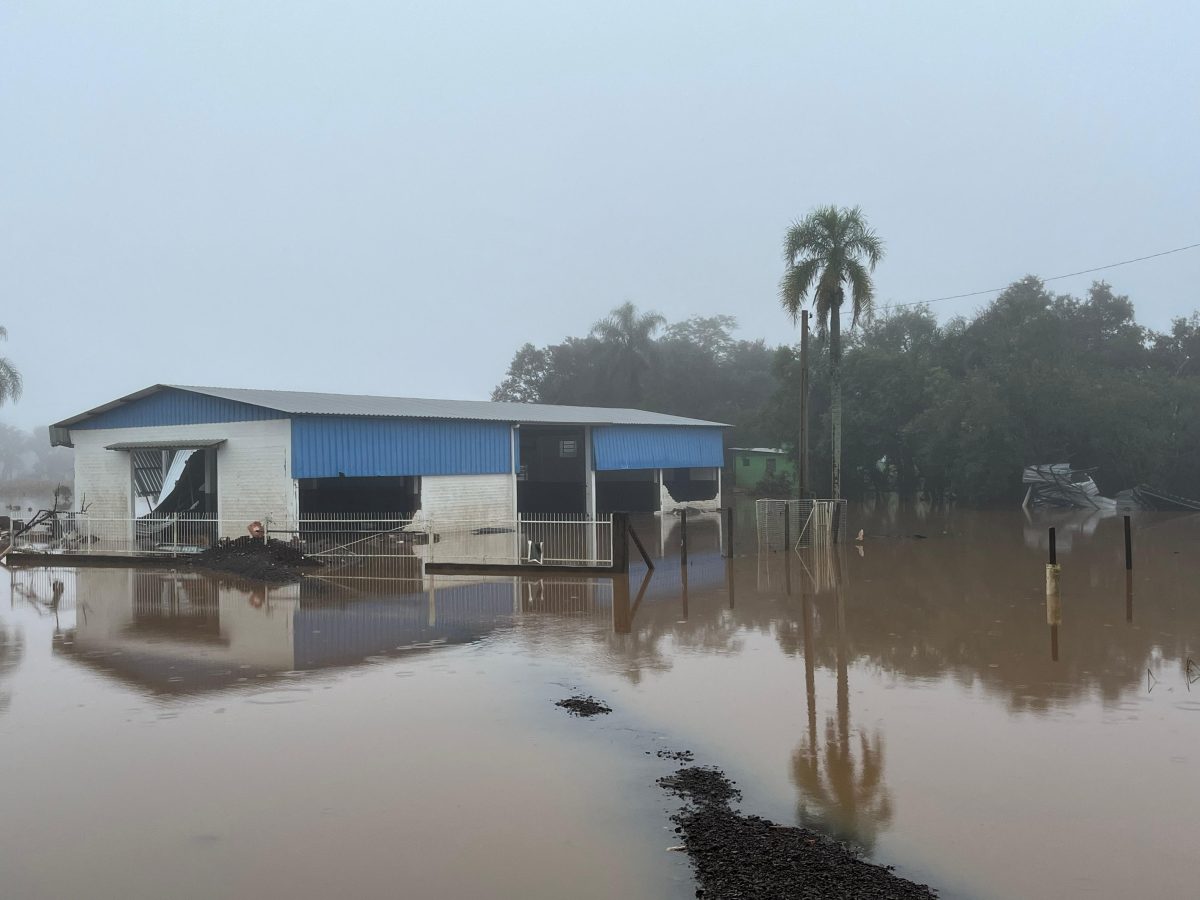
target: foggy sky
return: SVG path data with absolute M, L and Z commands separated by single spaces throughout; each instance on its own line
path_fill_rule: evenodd
M 24 426 L 54 421 L 156 382 L 485 399 L 521 342 L 556 342 L 627 300 L 677 319 L 694 314 L 736 314 L 743 336 L 788 341 L 792 328 L 776 301 L 782 235 L 789 222 L 820 203 L 860 204 L 889 247 L 876 276 L 880 302 L 903 302 L 1003 285 L 1023 275 L 1067 272 L 1200 241 L 1200 56 L 1194 51 L 1200 12 L 1192 3 L 584 3 L 117 2 L 4 0 L 0 13 L 0 320 L 11 336 L 1 348 L 27 378 L 24 400 L 0 411 L 0 419 Z M 1158 327 L 1200 305 L 1200 250 L 1107 272 L 1116 290 L 1133 296 L 1141 322 Z M 989 298 L 938 304 L 939 314 L 970 313 Z M 1054 290 L 1084 292 L 1089 276 L 1053 283 Z

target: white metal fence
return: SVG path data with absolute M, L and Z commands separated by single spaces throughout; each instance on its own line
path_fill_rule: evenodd
M 306 515 L 291 523 L 263 518 L 267 538 L 297 545 L 303 552 L 338 570 L 360 569 L 374 577 L 418 575 L 423 562 L 534 563 L 593 566 L 611 565 L 613 557 L 611 514 L 590 518 L 576 514 L 542 514 L 509 518 L 488 517 L 471 520 L 457 517 L 440 520 L 417 513 L 326 513 Z M 109 518 L 80 513 L 58 513 L 13 537 L 14 552 L 132 556 L 196 554 L 217 544 L 224 531 L 217 516 L 185 514 L 156 518 Z
M 306 554 L 322 562 L 331 573 L 341 577 L 412 577 L 420 574 L 421 557 L 414 549 L 429 542 L 426 524 L 412 514 L 396 513 L 320 513 L 303 516 L 295 523 L 266 521 L 267 537 L 296 545 Z
M 451 562 L 508 563 L 526 562 L 559 565 L 603 566 L 612 564 L 612 516 L 606 514 L 591 519 L 577 514 L 536 514 L 505 520 L 492 518 L 475 520 L 429 521 L 430 537 L 424 556 L 428 561 Z
M 756 524 L 759 549 L 765 551 L 780 551 L 790 543 L 792 548 L 813 546 L 845 540 L 847 511 L 845 500 L 821 500 L 817 499 L 787 500 L 760 499 L 756 501 Z
M 12 550 L 17 552 L 82 554 L 89 555 L 172 555 L 196 553 L 215 545 L 221 532 L 219 519 L 213 515 L 184 513 L 164 517 L 120 518 L 66 512 L 53 514 L 27 529 L 24 521 L 13 521 Z

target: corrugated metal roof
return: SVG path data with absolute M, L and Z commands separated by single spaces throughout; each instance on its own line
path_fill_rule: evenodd
M 627 409 L 486 401 L 428 399 L 288 391 L 169 385 L 178 389 L 276 410 L 290 414 L 321 415 L 340 415 L 513 422 L 533 424 L 579 424 L 598 425 L 619 424 L 638 425 L 721 426 L 721 423 L 632 409 Z
M 726 427 L 720 423 L 633 409 L 461 400 L 447 400 L 159 384 L 128 395 L 51 425 L 52 444 L 67 444 L 71 427 L 89 427 L 83 424 L 104 414 L 105 427 L 154 424 L 161 411 L 147 406 L 157 394 L 179 392 L 243 405 L 236 420 L 258 418 L 250 407 L 291 415 L 315 415 L 489 421 L 531 424 L 618 425 L 668 425 L 690 427 Z M 228 410 L 207 410 L 204 416 L 187 420 L 212 422 L 227 420 Z M 138 405 L 137 410 L 129 409 L 133 403 Z
M 216 447 L 225 443 L 225 438 L 215 438 L 213 439 L 174 440 L 120 442 L 106 445 L 105 449 L 117 451 L 122 450 L 144 450 L 183 449 L 200 449 Z

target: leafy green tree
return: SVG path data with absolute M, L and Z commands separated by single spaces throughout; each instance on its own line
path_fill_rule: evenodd
M 871 310 L 874 292 L 871 273 L 884 254 L 883 242 L 867 224 L 860 208 L 842 208 L 827 206 L 815 210 L 789 228 L 785 237 L 783 252 L 786 270 L 780 284 L 780 298 L 783 306 L 795 320 L 805 302 L 811 298 L 820 332 L 828 334 L 829 345 L 832 446 L 831 494 L 834 499 L 841 497 L 842 433 L 841 346 L 840 316 L 847 285 L 851 294 L 852 327 Z
M 21 374 L 8 358 L 0 357 L 0 406 L 7 402 L 15 401 L 20 398 L 23 386 Z M 7 330 L 0 325 L 0 340 L 7 340 Z
M 640 313 L 632 302 L 626 302 L 612 311 L 609 316 L 599 321 L 593 326 L 591 334 L 601 342 L 608 353 L 613 372 L 624 372 L 625 386 L 622 403 L 637 404 L 643 395 L 642 376 L 652 369 L 654 364 L 653 346 L 654 336 L 666 321 L 664 317 L 653 311 Z
M 551 354 L 548 349 L 535 347 L 530 343 L 526 343 L 519 349 L 510 365 L 505 378 L 492 392 L 491 400 L 528 403 L 536 403 L 542 399 L 542 392 L 550 370 Z

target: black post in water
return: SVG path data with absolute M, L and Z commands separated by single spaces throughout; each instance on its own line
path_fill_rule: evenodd
M 785 576 L 786 594 L 791 595 L 791 559 L 792 549 L 790 519 L 790 504 L 785 506 L 784 527 Z
M 1057 563 L 1056 544 L 1056 529 L 1053 527 L 1049 527 L 1049 562 L 1052 566 Z
M 1125 514 L 1124 518 L 1125 569 L 1131 571 L 1133 566 L 1132 559 L 1131 522 L 1131 517 Z
M 735 580 L 734 565 L 731 558 L 726 564 L 726 579 L 728 598 L 728 608 L 732 611 L 735 607 Z
M 681 542 L 680 548 L 681 550 L 681 565 L 686 567 L 687 563 L 687 509 L 685 508 L 680 510 Z
M 614 512 L 611 519 L 612 567 L 615 573 L 624 574 L 628 572 L 629 555 L 629 530 L 628 513 Z
M 731 506 L 724 509 L 724 517 L 726 541 L 726 556 L 733 559 L 734 553 L 734 507 Z

